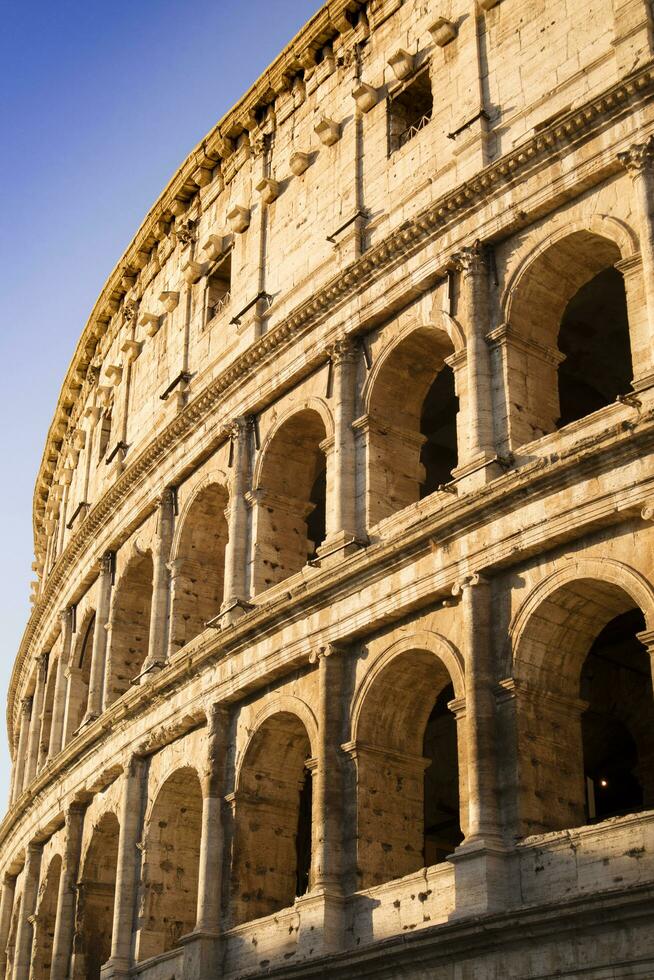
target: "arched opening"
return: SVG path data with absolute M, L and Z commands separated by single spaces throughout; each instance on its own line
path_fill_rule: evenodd
M 609 267 L 596 275 L 576 292 L 568 304 L 562 317 L 557 346 L 566 359 L 559 365 L 558 380 L 560 407 L 559 427 L 582 418 L 615 401 L 617 396 L 629 391 L 633 373 L 632 367 L 626 294 L 623 277 L 617 269 Z
M 123 694 L 140 672 L 148 652 L 152 595 L 153 567 L 151 554 L 146 554 L 133 557 L 116 587 L 111 616 L 110 665 L 106 703 L 110 704 Z
M 38 767 L 39 771 L 47 761 L 50 745 L 56 681 L 58 669 L 58 659 L 49 658 L 48 667 L 43 703 L 38 755 Z
M 306 409 L 289 418 L 279 429 L 266 449 L 259 480 L 256 537 L 255 592 L 260 592 L 296 573 L 314 557 L 325 537 L 326 491 L 326 460 L 322 445 L 327 433 L 322 419 L 315 410 Z
M 57 909 L 57 903 L 61 870 L 61 859 L 60 855 L 55 855 L 49 865 L 42 890 L 40 892 L 34 927 L 34 940 L 32 956 L 32 974 L 34 978 L 44 978 L 50 976 Z
M 448 671 L 436 655 L 423 649 L 397 655 L 373 681 L 362 705 L 356 732 L 356 754 L 358 797 L 357 820 L 357 863 L 358 887 L 365 888 L 403 876 L 444 860 L 464 838 L 460 814 L 467 803 L 460 795 L 458 748 L 456 721 L 448 706 L 454 694 Z
M 307 732 L 299 718 L 287 712 L 281 712 L 267 719 L 252 738 L 240 768 L 236 795 L 234 848 L 232 864 L 232 918 L 235 925 L 268 915 L 293 905 L 295 897 L 307 891 L 310 886 L 311 851 L 311 775 L 306 766 L 311 751 Z
M 196 923 L 202 818 L 202 791 L 196 771 L 190 767 L 176 772 L 167 779 L 157 795 L 146 827 L 143 863 L 141 909 L 137 939 L 137 959 L 141 961 L 168 951 L 177 946 L 181 937 L 192 931 Z
M 614 584 L 593 579 L 580 579 L 562 586 L 540 604 L 527 624 L 519 642 L 515 667 L 518 679 L 516 703 L 518 763 L 517 783 L 520 802 L 520 825 L 522 833 L 529 834 L 565 829 L 654 805 L 654 706 L 649 656 L 636 636 L 644 627 L 643 614 L 629 594 Z
M 505 351 L 504 374 L 507 380 L 509 401 L 509 425 L 512 431 L 512 444 L 516 446 L 567 425 L 615 401 L 616 396 L 629 390 L 633 372 L 624 278 L 615 266 L 621 259 L 620 250 L 613 241 L 589 231 L 577 231 L 556 242 L 536 257 L 517 282 L 510 300 L 510 329 L 520 342 L 508 341 Z
M 439 485 L 449 482 L 458 459 L 457 440 L 458 401 L 452 369 L 445 361 L 454 351 L 451 341 L 443 331 L 425 327 L 415 330 L 393 349 L 385 359 L 374 381 L 368 404 L 368 523 L 373 524 L 435 491 Z
M 110 958 L 112 937 L 119 834 L 119 824 L 115 815 L 109 811 L 101 819 L 95 828 L 83 862 L 78 891 L 76 923 L 74 941 L 73 974 L 74 980 L 100 980 L 101 966 Z
M 68 670 L 69 675 L 67 696 L 68 700 L 66 724 L 65 743 L 71 738 L 81 725 L 87 708 L 95 624 L 95 613 L 93 612 L 82 626 Z
M 175 652 L 204 630 L 206 623 L 217 615 L 223 600 L 225 553 L 228 537 L 228 529 L 225 511 L 228 504 L 228 496 L 226 490 L 218 484 L 212 484 L 200 492 L 193 502 L 184 521 L 173 567 L 172 609 L 171 614 L 171 649 Z

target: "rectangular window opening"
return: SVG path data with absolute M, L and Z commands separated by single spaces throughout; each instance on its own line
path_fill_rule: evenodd
M 232 254 L 230 249 L 218 262 L 217 266 L 207 278 L 205 293 L 205 326 L 211 323 L 230 302 Z
M 390 96 L 388 100 L 388 119 L 389 155 L 402 147 L 431 121 L 433 110 L 433 98 L 428 65 L 403 86 L 400 91 Z

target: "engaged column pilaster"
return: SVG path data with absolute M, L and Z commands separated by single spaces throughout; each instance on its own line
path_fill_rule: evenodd
M 65 980 L 69 975 L 69 968 L 72 952 L 76 898 L 76 884 L 78 876 L 85 806 L 80 803 L 72 803 L 65 814 L 65 843 L 59 885 L 51 967 L 50 980 Z
M 12 976 L 12 980 L 27 980 L 29 973 L 32 955 L 33 933 L 33 920 L 38 892 L 42 851 L 42 844 L 31 842 L 26 849 L 26 855 L 23 890 L 17 926 L 15 954 Z
M 228 513 L 228 541 L 225 553 L 224 596 L 221 612 L 224 621 L 231 622 L 238 618 L 249 607 L 248 598 L 249 594 L 248 575 L 249 509 L 246 497 L 250 481 L 251 451 L 254 422 L 252 417 L 237 418 L 229 427 L 231 480 Z
M 107 552 L 100 560 L 100 571 L 98 583 L 98 600 L 94 632 L 87 707 L 82 726 L 95 720 L 102 713 L 107 639 L 107 625 L 110 607 L 113 579 L 114 558 L 113 553 Z
M 169 561 L 175 521 L 175 496 L 173 488 L 167 488 L 158 500 L 158 517 L 157 530 L 153 554 L 153 586 L 148 653 L 139 678 L 141 684 L 150 672 L 158 672 L 165 664 L 167 660 L 171 589 Z

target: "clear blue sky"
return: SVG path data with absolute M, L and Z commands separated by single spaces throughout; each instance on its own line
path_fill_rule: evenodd
M 0 337 L 2 436 L 0 603 L 1 630 L 0 665 L 0 813 L 4 813 L 8 790 L 9 768 L 4 719 L 5 695 L 14 657 L 29 613 L 28 599 L 32 557 L 31 506 L 34 481 L 61 382 L 78 338 L 101 287 L 152 203 L 187 154 L 321 5 L 319 0 L 121 0 L 70 0 L 23 2 L 3 0 L 0 45 L 1 83 L 0 218 Z

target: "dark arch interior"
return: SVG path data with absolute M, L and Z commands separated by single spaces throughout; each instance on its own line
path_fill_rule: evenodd
M 423 755 L 432 761 L 425 772 L 424 789 L 424 864 L 429 866 L 443 861 L 463 839 L 460 823 L 456 721 L 447 704 L 455 697 L 452 684 L 448 684 L 440 693 L 430 714 L 425 731 Z
M 457 466 L 457 443 L 456 420 L 459 405 L 455 390 L 453 370 L 444 364 L 431 385 L 423 403 L 420 421 L 420 432 L 427 440 L 421 450 L 420 461 L 425 470 L 425 479 L 420 488 L 420 500 L 437 490 L 439 486 L 451 480 L 452 470 Z
M 558 428 L 582 418 L 615 401 L 617 396 L 629 390 L 633 372 L 632 368 L 626 298 L 623 276 L 612 266 L 601 271 L 577 291 L 566 307 L 561 323 L 558 341 L 559 351 L 566 356 L 558 371 L 560 410 Z
M 613 618 L 596 638 L 585 661 L 581 675 L 581 696 L 589 705 L 582 717 L 582 729 L 587 820 L 593 821 L 632 812 L 654 805 L 654 710 L 652 702 L 652 683 L 649 656 L 636 634 L 646 628 L 641 610 L 635 609 Z
M 318 548 L 326 538 L 326 464 L 324 454 L 318 453 L 315 459 L 316 474 L 310 492 L 309 503 L 313 508 L 306 519 L 307 533 L 307 539 L 313 547 L 308 556 L 308 560 L 313 560 L 316 556 Z
M 309 890 L 310 886 L 312 830 L 312 774 L 305 767 L 303 781 L 300 791 L 297 834 L 296 839 L 296 853 L 297 871 L 296 896 L 305 895 Z

